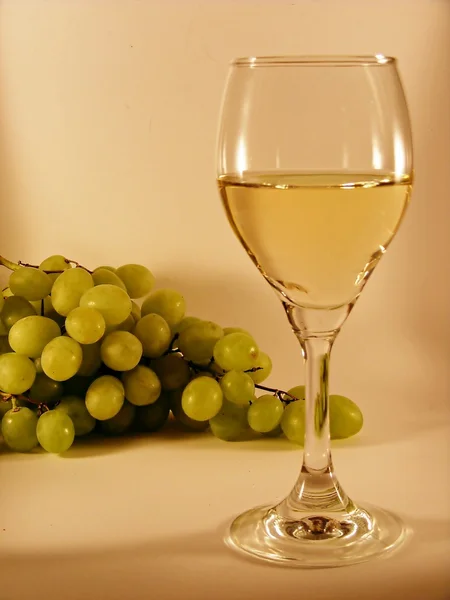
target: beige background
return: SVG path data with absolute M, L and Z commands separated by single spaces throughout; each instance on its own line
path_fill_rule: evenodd
M 73 450 L 70 461 L 41 456 L 1 456 L 1 599 L 147 598 L 158 590 L 157 598 L 243 598 L 302 597 L 341 598 L 449 598 L 450 585 L 444 561 L 450 549 L 449 415 L 450 297 L 448 262 L 450 256 L 448 174 L 450 159 L 450 2 L 443 0 L 307 0 L 296 2 L 216 2 L 121 0 L 4 0 L 0 2 L 0 252 L 10 258 L 36 262 L 57 251 L 88 265 L 143 262 L 153 269 L 161 285 L 172 285 L 185 292 L 190 313 L 251 329 L 275 361 L 272 383 L 287 387 L 304 380 L 300 356 L 278 301 L 248 260 L 227 225 L 215 187 L 215 140 L 219 109 L 228 62 L 233 56 L 273 54 L 381 53 L 397 55 L 412 115 L 415 145 L 416 183 L 411 208 L 395 242 L 370 282 L 337 343 L 333 362 L 332 391 L 352 396 L 363 408 L 367 422 L 361 438 L 336 448 L 335 461 L 350 493 L 401 511 L 417 531 L 408 551 L 386 562 L 318 575 L 260 567 L 234 559 L 223 549 L 216 528 L 238 510 L 286 493 L 301 457 L 282 443 L 230 446 L 208 438 L 128 444 L 121 448 Z

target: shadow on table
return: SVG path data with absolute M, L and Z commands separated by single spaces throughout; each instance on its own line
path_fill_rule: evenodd
M 134 451 L 160 441 L 168 441 L 172 444 L 178 444 L 182 445 L 183 452 L 200 448 L 210 451 L 240 451 L 244 450 L 252 452 L 302 452 L 302 446 L 290 442 L 283 437 L 270 437 L 251 435 L 243 441 L 229 442 L 217 439 L 209 432 L 199 432 L 182 430 L 171 420 L 160 431 L 146 434 L 133 434 L 116 437 L 107 437 L 102 435 L 94 434 L 85 438 L 78 438 L 70 450 L 59 456 L 63 459 L 80 459 Z M 332 441 L 332 450 L 351 448 L 367 448 L 399 442 L 422 435 L 424 431 L 433 429 L 437 431 L 443 427 L 442 419 L 438 421 L 411 427 L 402 432 L 392 430 L 391 434 L 385 428 L 379 437 L 365 430 L 360 434 L 352 438 Z M 32 458 L 38 459 L 47 454 L 41 447 L 37 448 L 30 453 L 24 454 L 16 453 L 5 447 L 2 452 L 8 456 L 8 460 L 19 461 Z
M 93 547 L 82 547 L 70 550 L 60 549 L 53 554 L 44 552 L 38 554 L 22 552 L 16 553 L 0 547 L 0 559 L 4 568 L 9 564 L 41 561 L 44 562 L 72 560 L 78 556 L 88 559 L 102 558 L 124 555 L 154 554 L 161 558 L 166 554 L 172 557 L 180 555 L 229 556 L 241 561 L 243 555 L 232 550 L 225 541 L 230 523 L 232 518 L 222 523 L 214 530 L 186 533 L 134 543 L 123 543 L 119 546 Z M 450 542 L 450 519 L 423 519 L 403 517 L 409 529 L 405 546 L 412 548 L 421 544 Z M 275 568 L 283 568 L 282 564 L 264 563 Z M 258 559 L 256 564 L 263 564 Z
M 447 570 L 440 564 L 419 561 L 420 567 L 409 571 L 408 563 L 417 565 L 419 556 L 425 556 L 431 547 L 450 540 L 450 521 L 410 519 L 414 533 L 404 550 L 393 554 L 389 560 L 377 560 L 367 563 L 339 569 L 319 570 L 295 570 L 247 558 L 227 548 L 223 541 L 228 523 L 223 523 L 215 530 L 180 534 L 133 544 L 125 544 L 115 547 L 80 548 L 69 551 L 12 554 L 4 549 L 0 551 L 2 570 L 2 600 L 17 600 L 30 597 L 30 589 L 34 600 L 107 600 L 143 600 L 147 598 L 180 598 L 191 600 L 223 600 L 255 597 L 259 600 L 291 600 L 306 597 L 316 600 L 372 600 L 400 598 L 407 600 L 446 600 L 449 581 Z

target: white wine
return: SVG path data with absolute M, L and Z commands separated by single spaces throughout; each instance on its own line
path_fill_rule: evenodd
M 234 231 L 253 261 L 268 281 L 290 301 L 300 307 L 330 309 L 348 304 L 355 300 L 392 239 L 401 221 L 408 203 L 411 189 L 411 179 L 405 175 L 400 179 L 388 174 L 309 174 L 276 172 L 267 174 L 245 174 L 241 177 L 223 176 L 218 182 L 225 209 Z

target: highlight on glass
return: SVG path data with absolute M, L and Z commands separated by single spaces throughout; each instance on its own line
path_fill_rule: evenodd
M 335 566 L 360 562 L 393 550 L 405 539 L 406 528 L 400 518 L 385 509 L 353 502 L 339 483 L 333 468 L 330 447 L 328 386 L 331 350 L 337 335 L 400 226 L 410 198 L 413 172 L 411 131 L 407 105 L 395 58 L 380 56 L 286 56 L 235 59 L 231 64 L 223 101 L 218 144 L 217 180 L 221 198 L 231 227 L 254 264 L 279 296 L 306 363 L 305 436 L 301 472 L 290 494 L 280 503 L 253 508 L 234 519 L 227 540 L 234 548 L 266 560 L 286 562 L 303 567 Z M 363 470 L 357 477 L 371 476 Z

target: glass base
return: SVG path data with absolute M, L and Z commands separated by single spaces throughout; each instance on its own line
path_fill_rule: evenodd
M 302 568 L 336 567 L 363 562 L 390 552 L 397 548 L 406 540 L 408 529 L 396 515 L 377 507 L 360 508 L 353 505 L 355 509 L 346 514 L 340 514 L 338 519 L 324 513 L 308 516 L 299 516 L 294 520 L 281 516 L 276 507 L 264 506 L 252 509 L 237 517 L 232 523 L 225 541 L 234 549 L 264 560 Z

